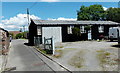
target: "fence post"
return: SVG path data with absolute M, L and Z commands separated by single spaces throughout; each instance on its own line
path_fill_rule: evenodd
M 46 40 L 44 36 L 44 49 L 47 49 L 45 48 L 45 44 Z
M 52 41 L 51 45 L 52 43 L 52 52 L 54 56 L 55 53 L 55 47 L 54 43 L 54 39 L 53 36 L 51 41 Z
M 39 37 L 35 37 L 37 38 L 36 45 L 37 43 L 37 48 L 39 44 L 39 39 L 38 41 Z
M 36 41 L 35 43 L 36 39 L 34 36 L 34 44 L 36 47 Z

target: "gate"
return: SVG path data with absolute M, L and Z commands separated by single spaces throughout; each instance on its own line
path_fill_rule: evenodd
M 39 47 L 42 42 L 42 38 L 40 37 L 34 37 L 34 45 L 37 47 Z
M 51 51 L 52 54 L 54 55 L 55 50 L 53 37 L 51 38 L 45 38 L 44 36 L 44 49 Z

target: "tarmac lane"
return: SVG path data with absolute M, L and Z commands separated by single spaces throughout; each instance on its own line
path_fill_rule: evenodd
M 26 41 L 28 40 L 22 40 L 18 39 L 20 40 L 12 40 L 11 45 L 10 52 L 9 50 L 8 58 L 7 62 L 6 69 L 14 68 L 15 70 L 12 71 L 49 71 L 53 72 L 57 71 L 55 72 L 60 71 L 66 71 L 66 70 L 57 64 L 47 58 L 41 54 L 37 52 L 34 48 L 33 48 L 29 46 L 23 44 L 28 42 Z

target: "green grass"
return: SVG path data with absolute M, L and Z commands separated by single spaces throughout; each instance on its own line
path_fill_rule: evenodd
M 106 56 L 110 56 L 112 54 L 108 52 L 105 52 L 104 55 Z
M 47 55 L 52 55 L 52 50 L 47 49 L 43 49 L 36 47 L 35 47 L 37 50 Z
M 103 50 L 99 50 L 98 52 L 97 50 L 98 54 L 97 56 L 100 61 L 100 66 L 104 69 L 102 70 L 106 70 L 106 67 L 104 65 L 108 64 L 107 65 L 113 64 L 111 62 L 111 58 L 110 60 L 111 56 L 110 58 L 111 53 Z
M 46 54 L 48 53 L 44 50 L 39 48 L 36 48 L 37 50 L 45 54 Z
M 100 61 L 101 64 L 106 64 L 108 62 L 108 58 L 107 57 L 111 55 L 111 53 L 101 50 L 97 52 L 100 52 L 98 53 L 98 57 Z
M 57 46 L 54 48 L 63 48 L 65 46 Z
M 99 50 L 95 52 L 101 53 L 99 52 L 106 52 L 103 50 Z

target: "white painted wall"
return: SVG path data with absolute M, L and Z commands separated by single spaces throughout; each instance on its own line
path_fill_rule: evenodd
M 51 38 L 53 35 L 54 41 L 55 43 L 60 42 L 62 42 L 62 36 L 61 27 L 42 27 L 42 41 L 44 44 L 44 37 L 47 38 Z

